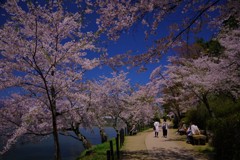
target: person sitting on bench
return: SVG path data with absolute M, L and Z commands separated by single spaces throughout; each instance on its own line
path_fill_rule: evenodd
M 191 143 L 192 141 L 192 136 L 195 135 L 199 135 L 200 133 L 200 131 L 197 125 L 196 125 L 192 122 L 191 122 L 189 127 L 187 131 L 187 143 Z
M 187 128 L 185 123 L 183 120 L 182 123 L 181 121 L 178 129 L 176 133 L 176 134 L 185 135 L 186 135 Z

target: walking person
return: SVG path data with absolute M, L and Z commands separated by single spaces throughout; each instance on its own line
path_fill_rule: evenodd
M 154 127 L 155 137 L 158 137 L 159 132 L 160 128 L 160 124 L 159 121 L 155 121 L 154 123 Z
M 166 120 L 165 118 L 162 125 L 163 137 L 166 138 L 167 138 L 168 125 L 166 121 Z

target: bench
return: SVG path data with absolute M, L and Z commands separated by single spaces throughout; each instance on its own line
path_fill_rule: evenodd
M 205 145 L 206 143 L 206 139 L 207 137 L 205 135 L 201 134 L 199 135 L 193 135 L 192 138 L 192 144 L 195 145 Z

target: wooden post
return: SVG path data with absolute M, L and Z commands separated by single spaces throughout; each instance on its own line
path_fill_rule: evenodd
M 107 160 L 111 160 L 110 157 L 111 159 L 111 154 L 110 150 L 107 150 Z
M 120 131 L 120 144 L 121 148 L 124 142 L 124 139 L 126 131 L 125 133 L 123 127 Z
M 112 160 L 114 160 L 114 156 L 113 143 L 111 139 L 110 141 L 110 148 L 111 156 Z
M 116 147 L 117 159 L 119 160 L 120 158 L 119 144 L 119 133 L 117 133 L 116 142 Z

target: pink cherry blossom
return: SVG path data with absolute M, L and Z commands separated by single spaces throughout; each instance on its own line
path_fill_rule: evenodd
M 1 82 L 0 89 L 17 88 L 16 96 L 12 94 L 9 101 L 4 99 L 4 105 L 1 120 L 8 124 L 8 126 L 14 128 L 8 133 L 10 138 L 4 143 L 6 146 L 1 153 L 5 152 L 16 142 L 19 137 L 25 133 L 35 135 L 46 135 L 53 134 L 55 149 L 55 159 L 60 159 L 60 147 L 58 137 L 58 132 L 70 129 L 72 123 L 75 130 L 83 124 L 87 125 L 92 114 L 87 112 L 86 105 L 83 101 L 86 96 L 84 92 L 81 93 L 82 82 L 82 78 L 85 72 L 94 68 L 99 65 L 99 60 L 96 55 L 95 58 L 89 59 L 87 57 L 88 52 L 101 51 L 101 48 L 96 47 L 95 43 L 98 35 L 91 31 L 85 32 L 80 32 L 86 25 L 82 23 L 82 15 L 77 12 L 72 13 L 65 9 L 60 1 L 49 1 L 42 5 L 30 2 L 31 3 L 22 2 L 25 6 L 20 5 L 19 1 L 9 0 L 2 6 L 9 16 L 6 22 L 0 29 L 0 42 L 1 60 L 0 58 L 1 73 L 0 80 Z M 78 137 L 81 137 L 80 133 L 76 133 Z M 1 124 L 1 130 L 5 128 Z

